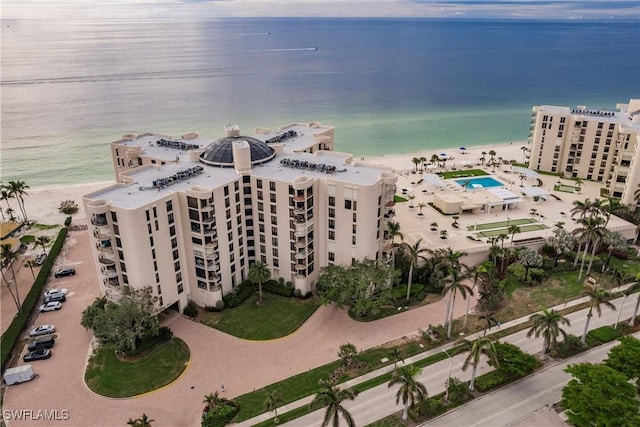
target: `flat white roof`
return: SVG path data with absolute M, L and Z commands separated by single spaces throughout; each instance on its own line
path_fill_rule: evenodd
M 524 187 L 520 190 L 528 196 L 535 197 L 546 196 L 552 194 L 548 191 L 541 187 Z

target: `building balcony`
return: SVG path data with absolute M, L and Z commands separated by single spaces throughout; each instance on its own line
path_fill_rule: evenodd
M 210 249 L 217 250 L 218 248 L 218 243 L 217 241 L 213 241 L 211 242 L 205 242 L 204 245 L 205 249 Z
M 215 222 L 215 218 L 212 216 L 210 217 L 206 217 L 202 219 L 201 223 L 206 224 L 211 224 Z
M 115 267 L 110 268 L 106 267 L 102 267 L 101 270 L 102 273 L 105 277 L 110 278 L 116 278 L 118 275 L 117 271 L 115 268 Z
M 108 289 L 105 293 L 106 298 L 113 302 L 120 302 L 122 299 L 124 294 L 122 290 L 120 289 Z
M 307 247 L 306 246 L 306 244 L 303 239 L 303 241 L 298 240 L 298 241 L 295 242 L 294 246 L 299 249 Z
M 307 198 L 303 195 L 295 195 L 293 198 L 294 201 L 297 202 L 304 202 L 306 199 Z
M 103 280 L 103 284 L 107 287 L 111 289 L 115 289 L 120 290 L 120 284 L 118 279 L 116 278 L 108 278 Z
M 294 213 L 299 214 L 305 213 L 306 211 L 307 210 L 303 207 L 299 207 L 297 206 L 295 207 L 294 208 Z
M 200 207 L 200 211 L 203 212 L 212 212 L 214 209 L 213 205 L 208 205 Z
M 306 265 L 299 263 L 295 265 L 295 269 L 298 271 L 305 271 L 306 269 Z
M 302 260 L 306 259 L 307 255 L 305 251 L 298 251 L 296 254 L 296 259 L 301 260 Z
M 296 224 L 296 229 L 294 234 L 298 237 L 303 237 L 307 235 L 313 228 L 313 224 L 310 222 L 300 224 Z
M 115 262 L 113 258 L 108 256 L 110 254 L 106 254 L 104 255 L 100 255 L 98 259 L 99 262 L 104 265 L 108 266 L 115 265 Z
M 91 224 L 97 226 L 107 226 L 108 224 L 105 214 L 100 214 L 93 216 L 91 219 Z
M 107 227 L 102 227 L 102 230 L 95 228 L 93 231 L 93 237 L 99 240 L 109 240 L 111 237 L 111 235 L 106 233 L 104 229 Z
M 203 230 L 203 234 L 207 236 L 213 236 L 213 238 L 217 238 L 217 230 L 214 228 L 204 228 Z
M 114 252 L 113 247 L 110 246 L 96 245 L 97 250 L 102 253 L 112 253 Z

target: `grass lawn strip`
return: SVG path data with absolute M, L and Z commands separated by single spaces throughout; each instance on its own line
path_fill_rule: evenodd
M 510 225 L 518 225 L 529 224 L 537 222 L 535 219 L 529 218 L 524 218 L 520 219 L 515 219 L 508 221 L 501 221 L 482 224 L 478 224 L 473 226 L 467 226 L 468 231 L 484 230 L 491 229 L 507 227 Z
M 286 336 L 296 331 L 316 310 L 319 306 L 317 302 L 312 299 L 305 300 L 296 298 L 285 297 L 265 292 L 263 296 L 263 301 L 262 305 L 257 305 L 258 293 L 254 294 L 240 306 L 217 313 L 208 313 L 202 323 L 237 337 L 250 340 L 268 340 Z
M 498 236 L 503 234 L 510 235 L 510 231 L 506 228 L 501 229 L 491 230 L 477 233 L 477 237 L 485 237 L 485 238 Z M 520 226 L 520 233 L 541 230 L 549 228 L 549 227 L 543 224 L 532 224 L 530 225 Z
M 117 360 L 113 345 L 104 345 L 99 348 L 89 362 L 85 375 L 86 384 L 93 391 L 104 396 L 116 398 L 131 397 L 155 390 L 170 383 L 180 376 L 185 369 L 190 358 L 190 350 L 184 341 L 174 337 L 169 341 L 160 344 L 139 360 L 128 362 Z
M 438 174 L 444 179 L 461 178 L 481 176 L 487 176 L 490 174 L 480 169 L 471 169 L 467 170 L 456 171 L 442 172 Z

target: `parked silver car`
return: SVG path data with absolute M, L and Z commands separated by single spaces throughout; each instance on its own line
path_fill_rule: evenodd
M 54 333 L 56 329 L 54 325 L 42 325 L 32 329 L 30 332 L 30 337 L 34 337 L 39 336 L 46 335 Z
M 44 304 L 39 307 L 39 311 L 42 312 L 53 311 L 58 310 L 62 307 L 62 303 L 56 301 L 54 302 L 49 302 Z

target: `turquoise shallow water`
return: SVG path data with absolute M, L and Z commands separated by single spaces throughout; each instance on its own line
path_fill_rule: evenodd
M 150 131 L 179 135 L 192 131 L 211 138 L 221 137 L 223 125 L 233 121 L 248 135 L 256 127 L 275 127 L 293 121 L 318 121 L 336 126 L 336 149 L 360 155 L 376 155 L 527 140 L 532 104 L 582 105 L 605 110 L 640 95 L 640 23 L 616 23 L 607 24 L 559 22 L 363 19 L 233 19 L 202 22 L 144 21 L 36 21 L 3 20 L 1 96 L 2 180 L 21 179 L 33 186 L 97 181 L 113 179 L 108 143 L 126 133 Z
M 466 186 L 468 188 L 474 188 L 475 185 L 479 185 L 483 187 L 483 188 L 500 187 L 505 185 L 493 178 L 489 177 L 479 177 L 477 178 L 473 178 L 459 179 L 454 181 L 462 186 Z

